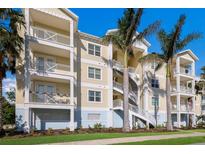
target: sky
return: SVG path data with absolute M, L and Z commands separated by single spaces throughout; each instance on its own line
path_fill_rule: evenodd
M 145 9 L 144 12 L 139 30 L 140 31 L 144 29 L 148 25 L 152 23 L 157 20 L 161 20 L 161 27 L 167 31 L 171 31 L 173 26 L 181 14 L 186 14 L 187 18 L 186 22 L 183 28 L 183 32 L 182 37 L 191 32 L 203 32 L 204 36 L 202 39 L 191 42 L 185 49 L 190 49 L 199 57 L 199 61 L 196 62 L 196 74 L 199 75 L 200 73 L 200 68 L 205 65 L 205 23 L 203 16 L 205 13 L 205 9 Z M 90 9 L 75 8 L 77 9 L 69 9 L 73 12 L 79 17 L 79 21 L 78 28 L 80 31 L 84 32 L 98 36 L 104 36 L 108 29 L 112 29 L 117 27 L 117 21 L 123 14 L 124 9 L 94 9 L 88 8 Z M 147 50 L 150 52 L 160 52 L 160 45 L 155 34 L 146 38 L 151 44 L 151 47 Z M 11 88 L 15 87 L 15 76 L 8 74 L 8 78 L 3 82 L 3 92 L 7 91 Z
M 202 16 L 205 14 L 205 9 L 145 9 L 142 18 L 140 26 L 139 31 L 143 30 L 146 26 L 152 23 L 157 20 L 161 20 L 161 27 L 167 31 L 170 32 L 181 14 L 185 14 L 187 17 L 186 22 L 183 29 L 182 37 L 192 32 L 201 32 L 204 36 L 202 39 L 191 42 L 185 49 L 190 49 L 199 57 L 199 61 L 196 62 L 196 74 L 199 75 L 201 71 L 200 68 L 205 65 L 205 21 Z M 79 22 L 78 27 L 80 31 L 84 32 L 98 36 L 104 36 L 108 29 L 112 29 L 117 27 L 117 21 L 123 14 L 124 9 L 98 9 L 100 8 L 94 9 L 85 9 L 79 8 L 81 9 L 69 9 L 73 12 L 79 17 Z M 151 43 L 151 47 L 147 50 L 150 52 L 160 52 L 160 45 L 157 39 L 155 34 L 148 37 L 147 40 Z

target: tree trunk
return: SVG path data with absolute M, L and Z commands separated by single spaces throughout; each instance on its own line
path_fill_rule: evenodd
M 166 72 L 167 70 L 166 75 L 166 89 L 167 93 L 166 97 L 167 115 L 167 130 L 172 131 L 173 129 L 172 123 L 171 112 L 171 93 L 170 89 L 171 83 L 170 85 L 171 74 L 170 69 L 171 65 L 169 61 L 167 64 L 166 70 L 167 68 Z
M 124 93 L 123 98 L 123 116 L 124 114 L 123 119 L 123 132 L 128 132 L 130 131 L 129 120 L 129 106 L 128 102 L 129 104 L 128 100 L 129 101 L 128 97 L 129 89 L 129 82 L 128 69 L 127 62 L 128 64 L 127 59 L 127 51 L 125 51 L 124 58 L 124 64 L 123 79 L 123 95 Z

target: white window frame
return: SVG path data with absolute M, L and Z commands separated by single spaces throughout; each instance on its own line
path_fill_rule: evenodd
M 93 104 L 96 103 L 96 104 L 104 102 L 103 101 L 103 96 L 102 98 L 103 94 L 102 96 L 102 90 L 88 89 L 87 92 L 87 98 L 88 102 Z M 89 98 L 89 91 L 100 92 L 101 96 L 100 94 L 101 100 L 102 101 L 95 101 L 95 95 L 94 97 L 94 101 L 90 101 Z
M 88 79 L 97 80 L 102 80 L 102 68 L 94 66 L 88 66 L 87 69 L 87 77 Z M 89 68 L 94 68 L 94 78 L 89 77 Z M 95 78 L 95 69 L 100 69 L 100 79 Z
M 92 43 L 88 42 L 87 45 L 87 54 L 91 55 L 96 57 L 101 57 L 102 53 L 101 55 L 102 51 L 102 46 L 100 44 Z M 89 51 L 89 44 L 94 45 L 94 54 L 90 54 Z M 100 52 L 99 50 L 100 54 L 99 56 L 97 54 L 96 56 L 95 46 L 99 46 L 100 48 Z
M 159 79 L 157 78 L 151 78 L 151 87 L 153 88 L 159 89 L 160 87 Z M 158 82 L 158 87 L 155 86 L 153 87 L 152 84 L 153 86 L 152 81 L 155 80 L 155 84 L 153 85 L 157 85 L 156 82 L 157 84 L 157 80 Z
M 156 98 L 158 98 L 158 107 L 160 107 L 160 98 L 159 94 L 154 94 L 151 99 L 151 103 L 152 107 L 156 107 L 153 105 L 153 100 L 154 96 Z

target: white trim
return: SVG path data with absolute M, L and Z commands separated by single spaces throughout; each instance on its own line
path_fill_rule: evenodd
M 101 103 L 99 104 L 103 103 L 103 96 L 102 98 L 103 94 L 102 96 L 102 90 L 91 89 L 87 89 L 87 99 L 88 103 L 93 104 L 97 104 Z M 94 101 L 89 101 L 89 91 L 100 92 L 101 94 L 101 101 L 100 102 Z
M 110 111 L 110 108 L 104 107 L 78 107 L 77 110 L 80 111 Z
M 87 82 L 81 82 L 81 87 L 94 88 L 105 89 L 109 89 L 109 85 L 107 84 L 108 85 L 102 84 L 98 84 Z
M 87 48 L 87 54 L 93 56 L 97 57 L 101 57 L 102 59 L 102 45 L 92 42 L 88 42 L 88 40 L 86 44 Z M 89 53 L 89 44 L 94 45 L 94 55 L 90 54 Z M 95 55 L 95 46 L 99 46 L 100 48 L 100 56 Z
M 107 69 L 107 64 L 103 62 L 100 62 L 96 60 L 87 59 L 85 58 L 81 58 L 81 63 L 90 64 L 97 65 L 95 66 L 106 67 Z M 100 59 L 102 59 L 101 57 Z
M 103 72 L 102 68 L 89 65 L 87 67 L 87 79 L 91 80 L 102 81 L 102 72 Z M 94 78 L 90 78 L 89 75 L 89 68 L 100 69 L 100 79 L 95 78 L 95 69 L 94 72 Z

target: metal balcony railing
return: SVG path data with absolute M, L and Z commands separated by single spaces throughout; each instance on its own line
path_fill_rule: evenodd
M 63 72 L 61 73 L 65 72 L 69 72 L 70 70 L 70 66 L 68 65 L 56 63 L 51 64 L 47 62 L 42 63 L 44 64 L 39 64 L 41 63 L 37 61 L 36 64 L 32 65 L 31 64 L 31 69 L 37 70 L 36 71 L 41 73 L 42 71 L 42 73 L 45 72 L 53 72 L 58 73 Z
M 181 92 L 189 94 L 193 94 L 192 88 L 191 88 L 184 86 L 180 86 L 180 91 L 178 92 Z M 176 86 L 172 86 L 171 89 L 172 92 L 177 92 L 177 90 Z
M 31 36 L 35 37 L 36 38 L 41 39 L 43 40 L 52 42 L 65 45 L 70 45 L 70 37 L 65 35 L 60 34 L 55 32 L 40 28 L 32 26 L 31 27 L 31 33 L 30 31 Z
M 70 104 L 70 100 L 69 97 L 65 96 L 61 96 L 56 94 L 42 93 L 30 93 L 30 102 L 36 104 Z

